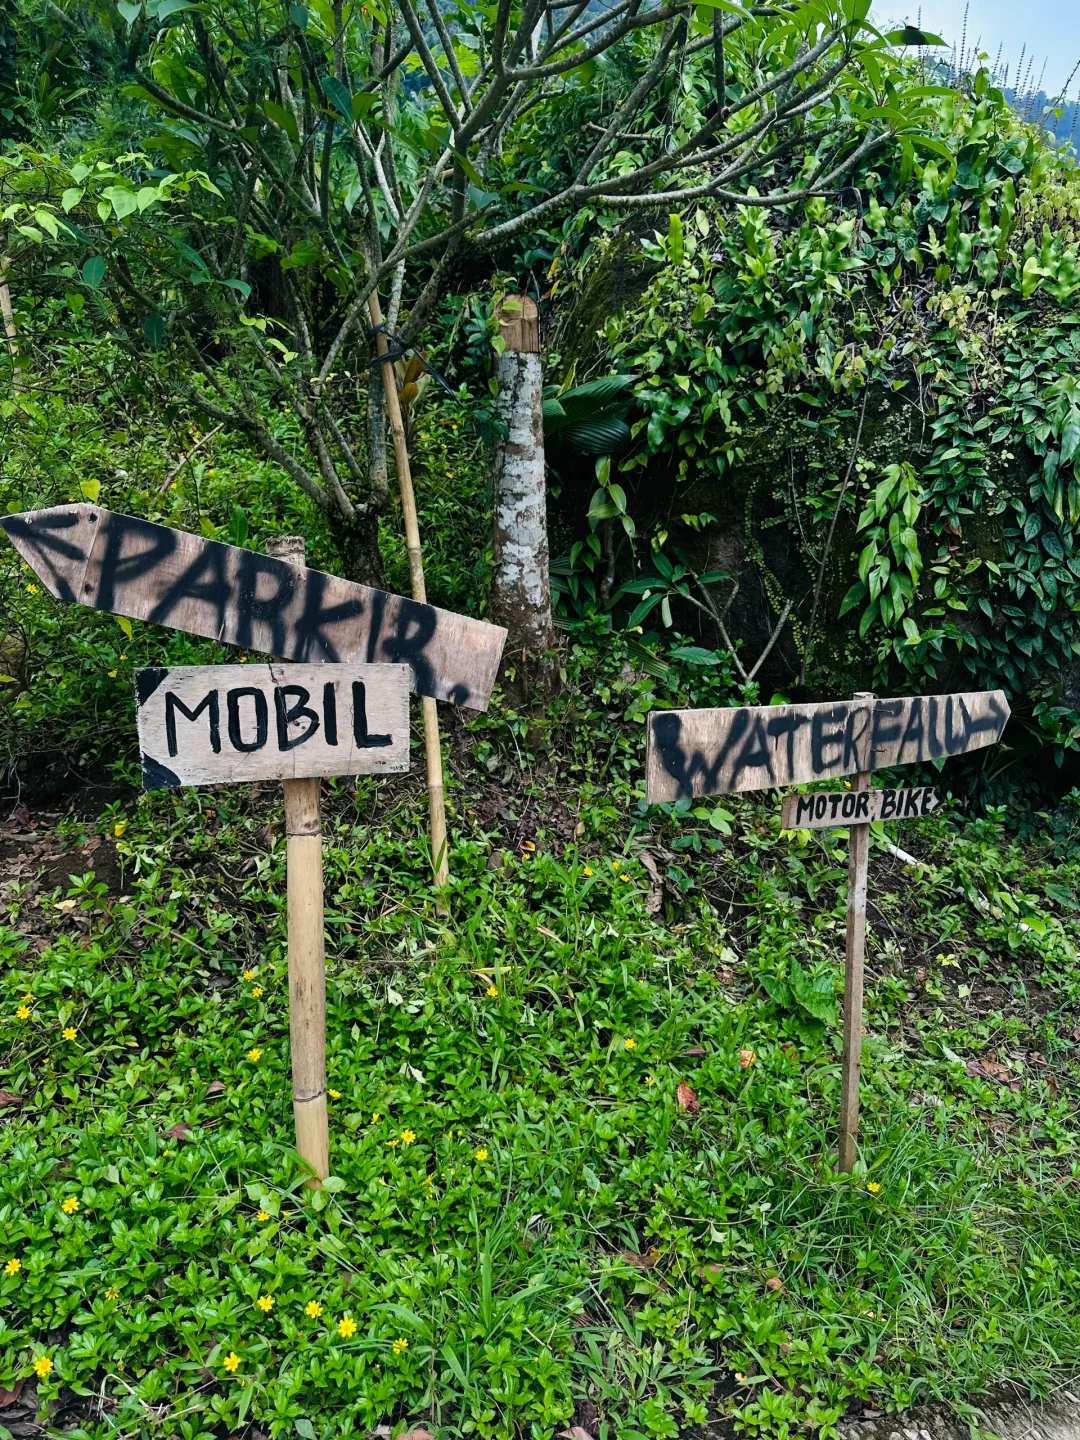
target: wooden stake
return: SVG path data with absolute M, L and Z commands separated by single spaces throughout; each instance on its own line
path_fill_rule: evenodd
M 406 438 L 392 361 L 380 360 L 386 399 L 387 413 L 393 440 L 410 567 L 412 594 L 414 599 L 426 603 L 426 588 L 415 498 Z M 449 876 L 443 771 L 437 707 L 434 698 L 423 696 L 422 700 L 430 816 L 430 834 L 435 884 L 441 888 L 447 884 Z M 382 314 L 377 293 L 373 292 L 368 302 L 371 322 L 375 332 L 377 354 L 381 357 L 388 355 L 389 343 L 385 331 L 381 330 Z
M 841 1110 L 838 1166 L 840 1173 L 852 1173 L 857 1149 L 862 1031 L 869 824 L 854 824 L 849 827 L 849 855 Z M 870 787 L 871 772 L 867 770 L 855 773 L 851 785 L 852 791 L 864 791 Z M 856 702 L 866 702 L 872 708 L 874 697 L 871 692 L 856 692 Z
M 308 1183 L 316 1189 L 329 1174 L 329 1147 L 326 1081 L 326 1014 L 322 839 L 319 778 L 282 781 L 287 841 L 287 905 L 290 1031 L 295 1138 L 298 1155 L 314 1170 L 315 1178 Z M 266 552 L 293 565 L 304 566 L 306 544 L 302 537 L 278 537 L 268 543 Z

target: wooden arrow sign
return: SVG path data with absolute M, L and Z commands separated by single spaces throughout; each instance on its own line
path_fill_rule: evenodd
M 940 808 L 940 800 L 932 786 L 896 789 L 888 788 L 793 794 L 784 797 L 781 823 L 784 830 L 838 828 L 878 821 L 916 819 L 931 815 Z
M 410 666 L 412 688 L 424 695 L 486 710 L 507 633 L 499 627 L 277 559 L 91 505 L 78 504 L 2 517 L 0 526 L 55 598 L 167 626 L 251 650 L 300 662 L 402 663 Z
M 653 712 L 649 717 L 646 786 L 649 803 L 783 786 L 958 755 L 998 742 L 1011 712 L 1003 692 L 999 691 L 880 700 L 869 704 L 846 701 L 815 704 Z
M 406 665 L 251 665 L 144 668 L 136 673 L 137 715 L 144 787 L 154 789 L 188 785 L 398 772 L 409 769 L 409 675 Z

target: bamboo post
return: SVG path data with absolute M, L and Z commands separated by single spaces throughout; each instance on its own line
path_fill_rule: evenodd
M 856 1158 L 859 1116 L 867 888 L 869 824 L 858 824 L 849 826 L 849 853 L 841 1108 L 838 1167 L 841 1173 L 852 1173 Z M 867 769 L 854 774 L 851 790 L 860 791 L 870 788 L 871 770 Z M 857 692 L 854 699 L 868 707 L 872 717 L 874 695 L 870 692 Z M 866 754 L 869 761 L 869 734 Z
M 326 1012 L 322 837 L 319 778 L 282 781 L 287 842 L 287 905 L 290 1037 L 295 1138 L 297 1151 L 318 1177 L 309 1182 L 316 1189 L 329 1173 L 329 1148 L 326 1073 Z M 300 568 L 305 563 L 305 542 L 302 537 L 286 536 L 269 541 L 266 552 Z
M 426 588 L 414 490 L 405 431 L 401 413 L 393 365 L 389 359 L 380 358 L 388 417 L 393 440 L 409 560 L 412 594 L 415 600 L 426 603 Z M 430 815 L 430 835 L 435 884 L 441 888 L 448 883 L 449 874 L 442 757 L 436 701 L 424 695 L 422 703 Z M 368 303 L 378 357 L 386 357 L 389 350 L 388 337 L 382 329 L 382 313 L 377 293 L 373 292 Z

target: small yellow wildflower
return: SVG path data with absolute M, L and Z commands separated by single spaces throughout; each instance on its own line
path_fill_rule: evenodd
M 269 1213 L 264 1210 L 260 1210 L 257 1214 L 257 1221 L 262 1222 L 267 1222 L 270 1218 Z
M 357 1327 L 356 1321 L 346 1314 L 338 1323 L 337 1330 L 340 1337 L 346 1339 L 350 1338 L 356 1333 Z
M 494 984 L 488 985 L 487 992 L 486 992 L 489 998 L 496 998 L 498 995 L 498 989 Z
M 241 1358 L 236 1353 L 231 1351 L 225 1358 L 223 1362 L 224 1369 L 231 1374 L 235 1373 L 241 1364 Z
M 645 1076 L 645 1084 L 648 1086 L 655 1084 L 655 1078 L 651 1075 Z
M 68 1041 L 72 1041 L 76 1039 L 77 1032 L 76 1027 L 68 1026 L 62 1030 L 62 1038 Z
M 253 1047 L 248 1053 L 248 1059 L 254 1063 L 258 1062 L 261 1057 L 261 1049 L 258 1047 Z
M 583 866 L 583 874 L 587 877 L 593 876 L 594 872 L 591 867 L 587 866 Z
M 124 835 L 128 827 L 128 822 L 125 820 L 117 822 L 114 826 L 114 836 L 119 839 Z M 115 677 L 116 672 L 114 670 L 111 674 Z
M 304 1312 L 309 1318 L 316 1319 L 320 1317 L 323 1312 L 323 1305 L 317 1301 L 311 1300 L 305 1307 Z
M 62 1203 L 61 1208 L 65 1214 L 72 1215 L 76 1213 L 80 1208 L 80 1202 L 76 1197 L 72 1196 L 65 1199 Z
M 871 1181 L 867 1183 L 867 1190 L 873 1194 L 878 1194 L 882 1188 L 880 1183 Z
M 22 998 L 24 1003 L 31 1003 L 36 998 L 32 992 L 27 992 Z
M 536 850 L 536 846 L 534 842 L 530 841 L 527 841 L 522 844 L 522 850 L 529 853 L 534 853 Z
M 625 883 L 630 883 L 630 876 L 624 872 L 619 875 L 619 880 Z
M 627 1051 L 636 1048 L 636 1040 L 631 1037 L 627 1037 L 624 1042 L 624 1047 Z
M 31 1013 L 30 1009 L 27 1005 L 23 1004 L 16 1010 L 16 1017 L 21 1020 L 29 1019 Z
M 485 1147 L 481 1147 L 475 1151 L 475 1159 L 480 1162 L 486 1161 L 489 1156 L 489 1150 Z
M 271 1295 L 260 1295 L 256 1301 L 256 1306 L 265 1314 L 269 1314 L 275 1306 L 275 1298 Z
M 261 997 L 264 992 L 264 988 L 258 985 L 254 985 L 251 992 L 253 997 L 257 998 Z
M 342 1098 L 342 1092 L 331 1088 L 327 1091 L 329 1098 L 336 1100 Z
M 425 1174 L 422 1184 L 429 1189 L 433 1187 L 434 1180 L 431 1175 Z
M 404 1145 L 408 1146 L 414 1143 L 416 1139 L 416 1134 L 410 1129 L 405 1129 L 401 1134 L 401 1139 Z
M 111 1301 L 119 1298 L 119 1292 L 115 1287 L 111 1286 L 105 1290 L 105 1298 Z
M 109 678 L 116 678 L 118 673 L 117 669 L 115 668 L 107 672 Z
M 33 594 L 37 593 L 37 586 L 32 583 L 26 584 L 26 589 L 28 593 Z
M 400 1143 L 398 1138 L 394 1138 L 387 1140 L 387 1144 L 390 1148 L 394 1148 Z
M 372 1112 L 372 1123 L 374 1124 L 378 1122 L 381 1117 L 379 1112 Z
M 54 1367 L 54 1363 L 51 1358 L 46 1355 L 43 1355 L 33 1362 L 33 1368 L 35 1372 L 40 1379 L 46 1379 Z
M 408 1347 L 409 1342 L 404 1338 L 398 1337 L 392 1344 L 392 1351 L 395 1356 L 401 1355 Z
M 17 1258 L 12 1258 L 4 1265 L 4 1274 L 8 1277 L 13 1277 L 22 1269 L 22 1262 Z
M 249 968 L 242 972 L 242 979 L 246 981 L 250 981 L 254 979 L 256 972 L 254 969 Z
M 612 859 L 612 865 L 615 870 L 618 871 L 620 867 L 620 862 L 616 859 Z

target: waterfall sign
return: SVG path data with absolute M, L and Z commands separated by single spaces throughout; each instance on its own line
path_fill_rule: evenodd
M 939 798 L 929 785 L 904 789 L 870 788 L 872 770 L 942 760 L 1000 742 L 1010 711 L 1004 692 L 998 690 L 881 700 L 862 692 L 851 700 L 812 704 L 654 712 L 649 716 L 645 793 L 649 803 L 672 802 L 852 776 L 848 790 L 787 795 L 783 801 L 782 826 L 789 830 L 843 827 L 850 829 L 849 851 L 839 1170 L 850 1173 L 854 1167 L 858 1132 L 868 863 L 870 824 L 876 821 L 920 819 L 939 809 Z

